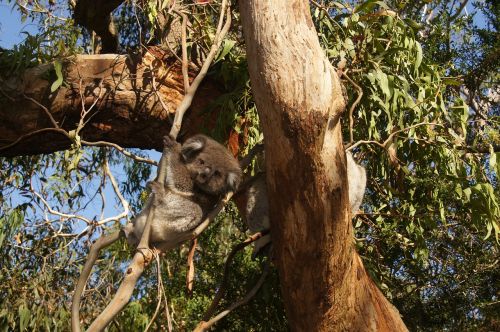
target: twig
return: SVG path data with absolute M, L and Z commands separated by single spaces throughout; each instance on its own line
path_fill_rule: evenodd
M 186 95 L 188 93 L 189 85 L 188 67 L 187 44 L 187 23 L 188 19 L 186 14 L 180 11 L 176 10 L 173 11 L 182 17 L 181 34 L 182 59 L 182 70 L 184 86 L 184 91 Z
M 196 251 L 197 243 L 197 238 L 196 238 L 192 240 L 190 248 L 188 255 L 187 262 L 188 270 L 186 276 L 186 287 L 188 295 L 190 296 L 192 295 L 194 280 L 195 273 L 194 256 Z
M 262 231 L 254 234 L 242 242 L 234 246 L 232 250 L 228 256 L 225 263 L 223 275 L 223 279 L 217 289 L 218 289 L 216 294 L 210 306 L 205 313 L 203 317 L 203 321 L 207 321 L 213 316 L 214 312 L 218 305 L 220 301 L 224 295 L 226 288 L 230 270 L 230 266 L 234 257 L 238 252 L 257 240 L 268 233 L 270 231 Z
M 81 105 L 82 109 L 81 110 L 79 122 L 75 131 L 77 137 L 78 135 L 79 137 L 79 133 L 97 113 L 97 112 L 91 115 L 85 121 L 85 118 L 92 110 L 97 104 L 101 98 L 102 86 L 103 79 L 100 80 L 98 87 L 99 89 L 97 97 L 95 97 L 95 99 L 88 109 L 85 108 L 85 98 L 83 94 L 82 83 L 82 79 L 80 79 L 79 84 L 79 92 L 81 100 Z
M 53 117 L 49 110 L 43 105 L 34 99 L 23 94 L 24 98 L 34 103 L 42 109 L 46 114 L 49 118 L 54 128 L 60 128 L 58 124 Z
M 200 322 L 194 331 L 195 332 L 201 332 L 207 330 L 220 320 L 227 315 L 232 311 L 240 306 L 245 304 L 249 302 L 256 294 L 264 282 L 269 272 L 269 261 L 267 261 L 262 273 L 259 279 L 255 285 L 245 296 L 245 297 L 229 306 L 227 309 L 219 313 L 218 315 L 206 322 L 204 321 Z
M 154 313 L 151 319 L 148 324 L 144 330 L 144 332 L 147 332 L 155 320 L 160 308 L 162 295 L 161 280 L 161 270 L 160 257 L 158 253 L 155 253 L 154 257 L 157 265 L 157 278 L 158 282 L 157 289 L 157 293 L 158 299 L 156 308 Z
M 123 218 L 128 217 L 127 216 L 129 212 L 129 205 L 128 201 L 124 198 L 119 189 L 119 187 L 109 167 L 109 164 L 107 158 L 106 158 L 104 162 L 104 171 L 105 173 L 109 178 L 115 193 L 119 199 L 123 207 L 123 211 L 119 214 L 115 216 L 107 218 L 104 219 L 97 222 L 98 226 L 114 220 L 119 220 Z
M 93 266 L 98 256 L 101 249 L 106 247 L 115 242 L 122 236 L 122 231 L 117 231 L 105 237 L 100 237 L 91 247 L 86 262 L 78 280 L 77 285 L 73 294 L 71 310 L 71 320 L 72 332 L 80 332 L 80 322 L 79 313 L 81 298 L 84 289 L 87 281 L 89 277 Z
M 37 197 L 38 197 L 49 212 L 50 214 L 58 216 L 65 219 L 78 219 L 83 221 L 87 224 L 89 225 L 93 222 L 91 220 L 82 216 L 73 214 L 68 214 L 53 210 L 46 200 L 37 192 L 33 189 L 32 185 L 30 183 L 32 193 Z
M 362 140 L 358 141 L 354 144 L 345 149 L 345 151 L 349 151 L 362 144 L 375 144 L 385 149 L 387 148 L 387 145 L 391 143 L 395 135 L 402 132 L 421 126 L 426 125 L 433 125 L 443 127 L 443 125 L 436 123 L 429 123 L 425 122 L 423 123 L 419 123 L 399 130 L 395 131 L 389 135 L 387 139 L 382 143 L 372 140 Z
M 175 113 L 174 122 L 171 129 L 170 134 L 173 138 L 176 138 L 180 130 L 184 114 L 191 105 L 194 95 L 206 74 L 223 40 L 229 29 L 231 22 L 231 9 L 226 0 L 222 0 L 221 13 L 215 37 L 214 42 L 207 57 L 204 62 L 200 71 L 191 84 L 181 103 L 179 104 Z M 222 28 L 222 25 L 224 17 L 224 12 L 226 12 L 226 22 Z
M 361 100 L 362 96 L 363 96 L 363 92 L 362 88 L 351 79 L 346 73 L 342 71 L 342 75 L 353 85 L 358 92 L 358 94 L 357 98 L 351 106 L 349 112 L 349 125 L 350 143 L 352 144 L 354 140 L 353 135 L 353 127 L 354 123 L 353 114 L 354 110 Z
M 96 319 L 87 330 L 89 332 L 98 331 L 102 331 L 123 308 L 129 301 L 138 279 L 142 274 L 146 265 L 153 259 L 153 250 L 138 250 L 135 254 L 130 265 L 127 269 L 124 277 L 115 295 L 111 301 L 101 314 Z
M 21 136 L 13 142 L 4 146 L 0 147 L 0 151 L 5 150 L 14 146 L 18 144 L 22 140 L 40 133 L 47 132 L 54 132 L 59 133 L 65 136 L 69 139 L 71 140 L 71 138 L 68 133 L 65 130 L 57 128 L 41 128 L 43 129 L 36 130 L 34 131 Z
M 211 220 L 212 221 L 216 217 L 225 205 L 226 205 L 233 195 L 233 194 L 234 193 L 230 192 L 226 194 L 226 195 L 217 205 L 207 216 L 205 220 L 193 230 L 191 232 L 191 238 L 193 239 L 199 236 L 208 226 Z
M 160 276 L 159 282 L 161 287 L 165 305 L 165 314 L 167 318 L 167 323 L 168 331 L 171 332 L 172 332 L 172 319 L 169 310 L 168 305 L 168 301 L 166 296 L 166 292 L 164 288 L 164 284 L 160 273 L 159 277 Z
M 154 74 L 152 66 L 150 65 L 149 67 L 151 72 L 152 82 L 152 88 L 156 95 L 163 109 L 167 114 L 168 116 L 169 112 L 169 109 L 164 102 L 162 97 L 157 88 L 155 75 Z M 170 67 L 165 75 L 165 76 L 169 74 L 170 69 Z M 159 82 L 158 87 L 160 84 Z
M 157 165 L 159 164 L 155 161 L 146 158 L 140 157 L 128 151 L 127 151 L 122 147 L 114 143 L 109 142 L 105 141 L 100 141 L 92 142 L 84 140 L 81 140 L 82 145 L 93 146 L 101 146 L 99 147 L 105 146 L 112 147 L 127 157 L 128 157 L 134 160 L 152 165 Z

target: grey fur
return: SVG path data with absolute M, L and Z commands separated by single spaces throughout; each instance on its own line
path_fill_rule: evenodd
M 251 184 L 248 188 L 248 199 L 245 214 L 247 225 L 252 234 L 270 228 L 268 196 L 265 175 L 259 175 Z M 350 152 L 346 152 L 347 162 L 347 172 L 349 191 L 349 200 L 352 215 L 355 215 L 359 208 L 363 199 L 366 185 L 366 173 L 365 168 L 355 162 Z M 269 234 L 255 241 L 253 253 L 254 256 L 264 247 L 271 242 L 271 238 Z
M 130 245 L 136 246 L 139 242 L 149 213 L 154 213 L 154 218 L 152 223 L 150 245 L 163 250 L 174 248 L 191 237 L 191 231 L 201 223 L 223 194 L 230 190 L 235 190 L 241 179 L 241 172 L 238 163 L 224 147 L 215 141 L 203 135 L 196 135 L 185 142 L 182 146 L 166 135 L 164 139 L 164 145 L 170 149 L 165 157 L 167 161 L 167 169 L 164 188 L 156 182 L 150 183 L 152 193 L 144 208 L 133 221 L 125 226 L 124 232 Z M 204 164 L 202 169 L 196 165 L 201 159 Z M 231 176 L 231 184 L 226 180 Z M 203 170 L 207 168 L 211 170 L 208 172 Z M 203 171 L 203 176 L 199 175 Z
M 349 150 L 347 153 L 346 151 L 347 163 L 347 172 L 349 191 L 349 200 L 352 214 L 355 215 L 359 209 L 363 199 L 366 187 L 366 181 L 367 181 L 365 168 L 355 162 L 353 158 L 352 154 Z
M 204 192 L 214 195 L 219 195 L 230 191 L 235 192 L 238 187 L 242 177 L 242 172 L 238 162 L 227 150 L 214 140 L 204 135 L 198 134 L 186 140 L 182 147 L 182 156 L 188 170 L 197 187 Z
M 269 206 L 265 176 L 262 172 L 250 185 L 247 192 L 248 197 L 245 214 L 248 227 L 251 234 L 264 230 L 270 229 L 269 210 Z M 261 249 L 271 242 L 270 234 L 267 234 L 254 242 L 253 256 L 257 255 Z

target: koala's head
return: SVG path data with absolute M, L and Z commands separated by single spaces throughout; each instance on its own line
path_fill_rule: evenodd
M 182 146 L 181 152 L 183 160 L 195 185 L 200 189 L 208 194 L 217 195 L 225 193 L 230 191 L 235 192 L 241 182 L 242 174 L 238 161 L 233 157 L 225 147 L 207 136 L 199 134 L 187 139 Z

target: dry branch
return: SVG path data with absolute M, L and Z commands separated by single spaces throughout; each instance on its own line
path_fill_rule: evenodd
M 88 255 L 87 260 L 82 271 L 73 295 L 72 301 L 72 305 L 71 309 L 72 315 L 71 324 L 73 332 L 80 332 L 80 325 L 79 314 L 81 298 L 84 289 L 89 276 L 101 249 L 102 249 L 117 241 L 122 235 L 121 231 L 117 231 L 113 233 L 104 237 L 100 237 L 91 247 Z

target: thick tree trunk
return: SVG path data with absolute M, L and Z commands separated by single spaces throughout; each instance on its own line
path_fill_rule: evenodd
M 241 0 L 239 4 L 245 38 L 252 87 L 265 137 L 266 166 L 270 203 L 274 252 L 280 275 L 281 286 L 289 323 L 293 331 L 403 331 L 407 330 L 397 311 L 387 300 L 368 276 L 354 248 L 351 223 L 349 215 L 345 154 L 343 149 L 339 118 L 345 107 L 339 79 L 320 46 L 310 15 L 308 0 Z
M 104 140 L 125 147 L 162 149 L 162 137 L 168 133 L 170 127 L 165 124 L 171 122 L 173 114 L 184 95 L 183 80 L 180 65 L 172 65 L 173 59 L 160 50 L 153 48 L 143 57 L 133 57 L 125 55 L 81 55 L 67 60 L 63 66 L 64 84 L 52 94 L 49 89 L 55 77 L 48 79 L 54 72 L 53 65 L 44 65 L 27 70 L 22 77 L 12 77 L 7 80 L 0 80 L 0 156 L 11 156 L 31 154 L 48 153 L 69 148 L 71 141 L 65 136 L 45 129 L 54 127 L 43 108 L 44 106 L 60 127 L 68 131 L 75 129 L 80 119 L 82 108 L 82 94 L 87 111 L 97 99 L 97 103 L 86 117 L 91 119 L 81 132 L 82 138 L 88 141 L 97 141 Z M 189 113 L 185 117 L 185 136 L 199 132 L 200 128 L 209 128 L 213 125 L 215 114 L 209 117 L 201 116 L 202 112 L 212 100 L 221 93 L 213 83 L 207 81 L 198 90 Z M 24 136 L 26 137 L 11 147 L 4 148 Z

